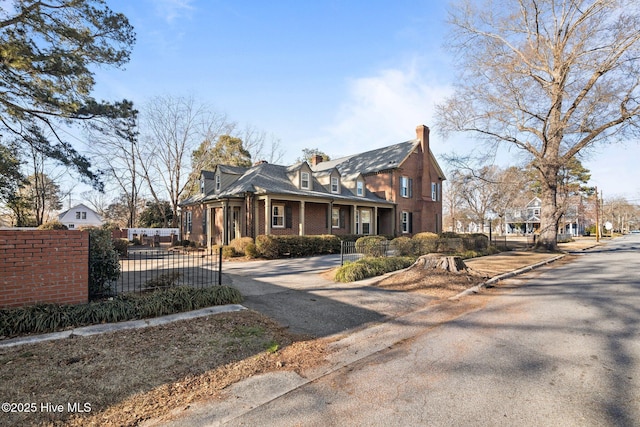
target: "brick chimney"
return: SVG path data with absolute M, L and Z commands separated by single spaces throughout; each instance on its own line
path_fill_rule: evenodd
M 322 155 L 318 154 L 314 154 L 311 158 L 311 166 L 315 166 L 323 161 L 323 159 Z
M 430 130 L 427 126 L 423 125 L 419 125 L 416 129 L 416 138 L 420 141 L 421 149 L 422 147 L 422 152 L 428 155 L 429 151 L 429 136 Z
M 421 125 L 416 128 L 416 139 L 420 141 L 420 151 L 422 155 L 422 164 L 420 169 L 421 177 L 420 182 L 422 201 L 431 201 L 431 159 L 429 155 L 429 128 L 424 125 Z M 420 218 L 422 229 L 431 231 L 428 225 L 431 221 L 430 221 L 428 209 L 423 206 Z

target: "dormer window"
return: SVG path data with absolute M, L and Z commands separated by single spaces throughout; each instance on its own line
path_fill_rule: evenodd
M 215 177 L 215 190 L 218 191 L 221 189 L 221 179 L 220 174 L 216 174 Z
M 364 182 L 359 180 L 356 183 L 356 192 L 357 196 L 363 196 L 364 194 Z
M 303 189 L 310 189 L 310 174 L 307 172 L 301 172 L 301 178 L 300 187 Z
M 205 192 L 205 181 L 203 177 L 200 181 L 200 190 L 201 194 L 204 194 Z
M 340 192 L 339 189 L 339 179 L 336 177 L 332 177 L 331 180 L 331 192 L 336 194 Z

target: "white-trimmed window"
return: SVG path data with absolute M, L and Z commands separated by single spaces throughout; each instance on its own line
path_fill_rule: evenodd
M 74 229 L 75 227 L 75 225 L 73 224 L 67 224 L 67 228 L 70 229 Z
M 368 210 L 361 210 L 360 216 L 361 224 L 362 234 L 367 235 L 371 234 L 371 211 L 367 209 Z
M 284 205 L 273 205 L 272 208 L 272 227 L 275 228 L 284 228 L 285 222 L 284 223 L 285 215 L 285 209 Z
M 401 214 L 401 221 L 402 233 L 410 233 L 411 228 L 410 223 L 411 219 L 411 215 L 410 213 L 406 211 L 402 211 Z
M 401 197 L 408 198 L 412 198 L 413 196 L 413 179 L 410 178 L 403 175 L 400 179 L 400 191 Z
M 364 196 L 364 182 L 359 180 L 356 183 L 356 192 L 357 196 Z
M 436 201 L 438 200 L 438 196 L 437 185 L 435 182 L 432 182 L 431 185 L 431 197 L 432 201 Z
M 186 226 L 185 224 L 186 232 L 190 233 L 192 230 L 192 213 L 191 211 L 187 211 L 186 214 Z
M 300 185 L 302 189 L 310 189 L 310 174 L 307 172 L 301 172 L 301 183 Z
M 336 177 L 332 177 L 331 180 L 331 192 L 334 193 L 338 193 L 340 192 L 339 185 L 339 179 Z
M 218 191 L 221 189 L 221 178 L 220 174 L 216 174 L 215 177 L 215 190 Z
M 331 219 L 332 224 L 332 228 L 339 228 L 341 227 L 340 220 L 340 209 L 338 208 L 332 208 L 332 221 Z
M 203 177 L 200 181 L 200 190 L 201 194 L 204 194 L 205 192 L 205 181 Z

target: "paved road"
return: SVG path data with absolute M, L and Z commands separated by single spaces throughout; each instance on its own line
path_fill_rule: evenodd
M 351 350 L 352 360 L 308 381 L 276 375 L 248 382 L 231 391 L 236 401 L 210 406 L 193 418 L 184 418 L 175 424 L 204 425 L 223 425 L 326 426 L 337 425 L 405 426 L 640 426 L 640 248 L 640 236 L 627 236 L 579 256 L 572 262 L 539 270 L 467 299 L 472 311 L 447 322 L 437 323 L 432 310 L 423 310 L 382 325 L 388 332 L 363 331 L 352 343 L 353 349 L 376 341 L 384 346 L 360 358 Z M 278 381 L 300 384 L 286 393 L 275 392 L 258 404 L 246 398 L 278 387 Z

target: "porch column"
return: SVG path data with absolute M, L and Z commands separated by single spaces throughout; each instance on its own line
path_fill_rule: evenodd
M 376 235 L 378 234 L 378 208 L 379 207 L 375 206 L 373 212 L 373 216 L 372 220 L 373 224 L 373 234 Z
M 328 232 L 329 234 L 333 234 L 332 218 L 333 202 L 329 202 L 327 216 Z
M 300 210 L 299 231 L 299 235 L 303 236 L 304 234 L 305 236 L 305 201 L 300 201 Z
M 270 235 L 271 233 L 271 211 L 270 207 L 271 201 L 269 196 L 265 196 L 265 210 L 264 214 L 265 218 L 265 235 Z
M 212 242 L 213 226 L 212 222 L 213 222 L 212 208 L 208 207 L 207 206 L 205 212 L 207 225 L 206 234 L 206 239 L 207 249 L 210 255 L 213 253 L 212 248 Z
M 229 201 L 227 200 L 226 199 L 223 208 L 223 237 L 222 244 L 224 245 L 228 245 L 229 243 L 230 228 L 229 225 L 230 221 L 229 208 Z
M 399 219 L 397 215 L 397 205 L 394 204 L 392 208 L 392 213 L 391 230 L 391 234 L 394 236 L 398 235 L 397 234 L 397 229 L 398 231 L 397 223 Z

